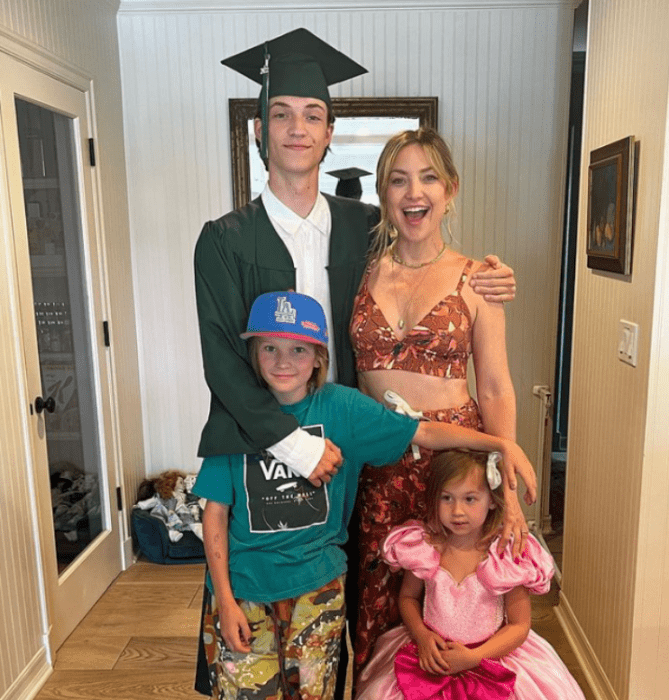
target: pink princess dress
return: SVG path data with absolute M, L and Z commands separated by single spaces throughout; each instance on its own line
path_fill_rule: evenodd
M 401 625 L 388 631 L 378 639 L 373 656 L 361 675 L 357 687 L 356 700 L 586 700 L 580 688 L 550 644 L 531 630 L 523 644 L 501 659 L 485 659 L 476 669 L 453 675 L 436 675 L 423 672 L 419 667 L 417 648 L 405 626 Z M 383 546 L 384 558 L 392 566 L 409 570 L 425 582 L 423 619 L 428 626 L 444 638 L 475 647 L 489 639 L 505 622 L 504 594 L 521 584 L 534 594 L 543 594 L 549 591 L 553 568 L 551 559 L 535 539 L 530 535 L 523 558 L 515 565 L 509 546 L 501 559 L 494 543 L 490 546 L 487 558 L 479 564 L 476 571 L 458 583 L 439 564 L 440 556 L 436 549 L 425 541 L 425 530 L 422 523 L 411 521 L 390 532 Z

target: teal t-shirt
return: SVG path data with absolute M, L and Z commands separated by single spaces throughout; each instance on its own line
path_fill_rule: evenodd
M 408 446 L 417 428 L 417 420 L 393 412 L 356 390 L 332 384 L 328 384 L 296 404 L 281 407 L 283 411 L 294 415 L 301 426 L 314 434 L 328 438 L 341 449 L 344 461 L 338 473 L 329 484 L 316 488 L 307 480 L 267 454 L 213 456 L 204 460 L 193 490 L 197 495 L 230 506 L 229 533 L 229 566 L 232 589 L 236 598 L 257 602 L 272 602 L 298 596 L 319 588 L 346 571 L 346 557 L 341 545 L 347 540 L 347 528 L 354 506 L 361 469 L 365 463 L 380 466 L 397 461 Z

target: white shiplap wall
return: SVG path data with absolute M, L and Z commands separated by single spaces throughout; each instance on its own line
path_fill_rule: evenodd
M 0 0 L 0 50 L 17 51 L 32 62 L 53 66 L 55 74 L 71 71 L 91 78 L 98 159 L 100 231 L 107 272 L 109 316 L 113 342 L 111 352 L 117 403 L 118 438 L 116 446 L 127 500 L 132 500 L 144 472 L 133 292 L 129 279 L 130 256 L 116 15 L 119 0 Z M 0 426 L 0 505 L 3 515 L 3 545 L 0 554 L 0 698 L 13 700 L 30 696 L 49 670 L 44 642 L 44 624 L 41 615 L 39 559 L 37 549 L 29 446 L 24 424 L 27 399 L 24 384 L 24 362 L 16 304 L 17 273 L 4 177 L 16 177 L 16 173 L 7 173 L 0 143 L 0 394 L 4 414 Z
M 303 25 L 366 66 L 370 74 L 333 87 L 333 96 L 439 96 L 440 130 L 451 144 L 462 176 L 457 235 L 465 252 L 478 257 L 494 251 L 515 268 L 521 292 L 518 300 L 508 307 L 511 368 L 519 400 L 519 439 L 533 458 L 537 455 L 538 404 L 531 391 L 534 384 L 553 384 L 559 248 L 574 2 L 561 1 L 421 2 L 406 10 L 394 2 L 345 3 L 332 0 L 316 11 L 290 2 L 265 2 L 262 7 L 203 2 L 149 2 L 130 0 L 121 4 L 119 26 L 132 238 L 144 405 L 146 460 L 148 471 L 170 466 L 197 467 L 196 448 L 208 406 L 208 394 L 202 375 L 192 276 L 192 251 L 203 222 L 232 209 L 227 98 L 257 97 L 256 85 L 219 64 L 221 58 Z

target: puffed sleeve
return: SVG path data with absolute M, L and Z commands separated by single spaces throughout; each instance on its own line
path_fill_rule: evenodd
M 394 528 L 386 538 L 383 544 L 383 557 L 390 566 L 397 567 L 409 570 L 419 578 L 424 579 L 432 578 L 439 568 L 440 557 L 435 548 L 425 541 L 425 527 L 420 521 L 408 521 L 404 525 Z
M 501 558 L 497 551 L 497 540 L 490 546 L 488 557 L 480 566 L 477 572 L 478 579 L 487 589 L 496 594 L 501 595 L 506 593 L 518 586 L 524 586 L 532 593 L 538 595 L 547 593 L 550 588 L 550 582 L 554 572 L 552 559 L 533 536 L 529 534 L 523 555 L 519 559 L 518 563 L 514 562 L 510 542 Z

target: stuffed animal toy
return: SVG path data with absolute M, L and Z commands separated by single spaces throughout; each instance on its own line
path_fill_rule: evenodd
M 137 502 L 146 500 L 157 494 L 164 500 L 168 500 L 174 497 L 175 491 L 179 491 L 184 489 L 184 482 L 186 474 L 177 470 L 168 470 L 161 473 L 156 477 L 142 481 L 138 489 Z

